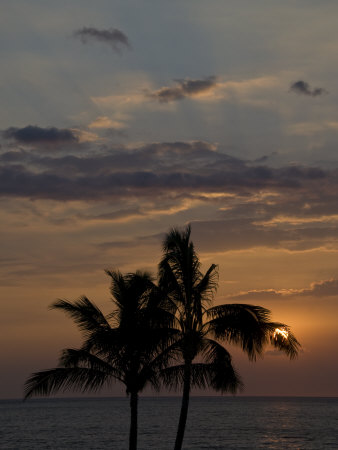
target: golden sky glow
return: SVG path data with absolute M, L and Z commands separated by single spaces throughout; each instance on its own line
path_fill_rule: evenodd
M 0 120 L 0 236 L 1 360 L 5 362 L 0 385 L 0 397 L 21 397 L 23 382 L 31 372 L 53 366 L 63 346 L 76 346 L 80 335 L 68 319 L 47 307 L 57 298 L 75 299 L 84 293 L 109 313 L 109 283 L 103 269 L 116 267 L 124 273 L 144 268 L 156 274 L 164 234 L 173 226 L 192 225 L 192 237 L 204 267 L 214 263 L 219 265 L 219 287 L 214 303 L 237 302 L 259 304 L 271 310 L 273 320 L 287 324 L 304 347 L 297 361 L 290 362 L 271 348 L 257 364 L 249 363 L 237 349 L 231 350 L 245 384 L 244 395 L 338 395 L 338 256 L 337 57 L 338 33 L 336 23 L 338 5 L 331 1 L 311 2 L 222 1 L 206 2 L 202 0 L 160 3 L 151 0 L 141 8 L 132 1 L 112 2 L 107 0 L 58 3 L 36 0 L 32 2 L 3 0 L 1 34 L 4 45 L 0 78 L 4 87 Z M 91 38 L 85 44 L 73 36 L 74 31 L 90 25 L 96 27 L 96 35 L 105 36 L 102 30 L 113 28 L 121 30 L 128 38 L 126 42 Z

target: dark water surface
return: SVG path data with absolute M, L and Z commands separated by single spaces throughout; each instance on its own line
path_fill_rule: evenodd
M 193 397 L 191 400 L 184 444 L 184 450 L 212 449 L 338 449 L 338 398 L 228 397 Z M 128 448 L 129 415 L 129 403 L 127 398 L 102 398 L 98 399 L 33 399 L 24 403 L 19 400 L 0 400 L 0 448 L 33 450 L 52 449 L 113 449 L 122 450 Z M 173 449 L 180 404 L 180 398 L 141 398 L 139 404 L 139 450 L 160 450 Z

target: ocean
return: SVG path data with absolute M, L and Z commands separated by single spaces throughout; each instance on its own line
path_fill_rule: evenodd
M 191 400 L 183 448 L 187 450 L 214 449 L 325 449 L 329 450 L 338 449 L 338 398 L 233 397 L 192 397 Z M 129 402 L 127 398 L 103 398 L 47 399 L 31 399 L 25 403 L 20 400 L 0 400 L 0 449 L 48 450 L 68 449 L 113 449 L 122 450 L 128 448 L 129 417 Z M 173 449 L 181 399 L 177 397 L 140 397 L 139 406 L 139 427 L 138 450 L 160 450 Z

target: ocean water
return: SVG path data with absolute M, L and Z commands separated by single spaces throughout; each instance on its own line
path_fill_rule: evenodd
M 329 450 L 338 449 L 338 398 L 226 397 L 195 397 L 191 398 L 187 425 L 183 448 L 187 450 L 212 449 L 325 449 Z M 0 449 L 48 450 L 68 449 L 113 449 L 122 450 L 128 448 L 129 417 L 129 402 L 127 398 L 112 398 L 84 399 L 35 399 L 24 402 L 17 400 L 0 400 Z M 139 403 L 139 427 L 138 446 L 139 450 L 160 450 L 173 449 L 181 399 L 168 397 L 148 398 L 141 397 Z

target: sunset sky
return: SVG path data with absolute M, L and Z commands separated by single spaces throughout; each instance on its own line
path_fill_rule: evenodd
M 103 269 L 118 269 L 125 273 L 144 268 L 156 274 L 163 236 L 174 226 L 192 225 L 192 238 L 205 269 L 212 263 L 219 264 L 219 287 L 214 303 L 236 302 L 257 304 L 271 309 L 273 319 L 289 324 L 303 347 L 298 359 L 292 362 L 268 348 L 263 359 L 251 364 L 237 349 L 231 349 L 235 363 L 245 383 L 244 395 L 338 396 L 338 65 L 338 1 L 329 0 L 115 0 L 2 0 L 0 17 L 1 63 L 0 156 L 0 230 L 1 367 L 0 398 L 21 398 L 24 382 L 31 372 L 55 366 L 61 348 L 78 346 L 80 335 L 72 322 L 58 311 L 47 310 L 56 298 L 74 300 L 84 293 L 107 313 L 111 308 L 108 279 Z

